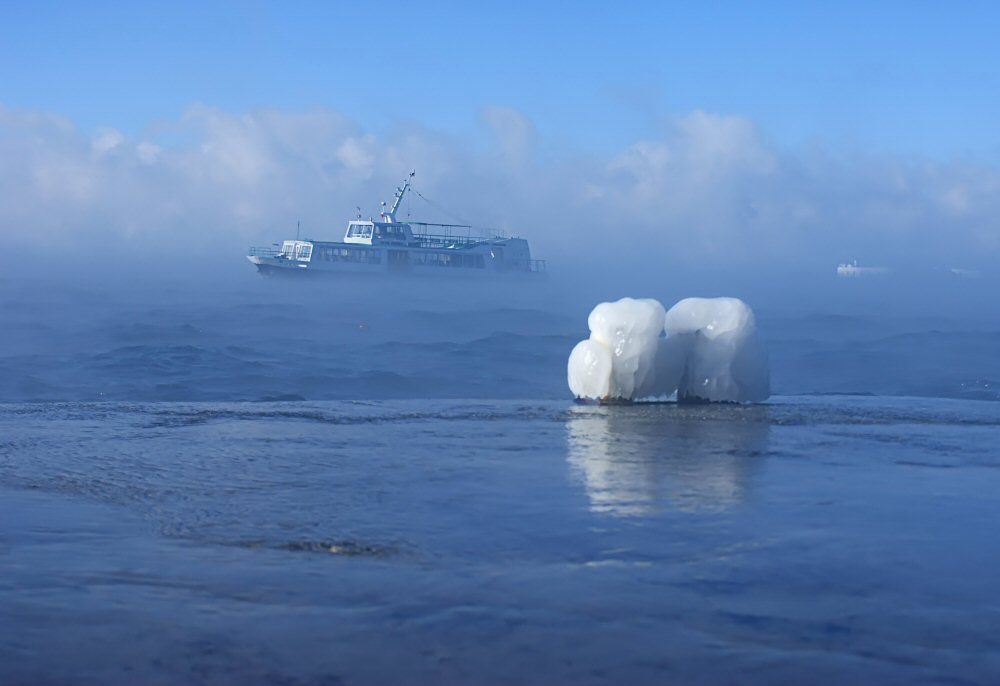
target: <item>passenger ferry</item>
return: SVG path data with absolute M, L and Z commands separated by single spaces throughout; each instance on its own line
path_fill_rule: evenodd
M 510 275 L 528 277 L 544 274 L 546 267 L 544 260 L 532 260 L 526 239 L 510 237 L 493 230 L 477 230 L 467 225 L 414 222 L 397 222 L 396 215 L 404 195 L 409 189 L 415 172 L 411 172 L 395 193 L 392 206 L 387 211 L 383 202 L 379 221 L 357 219 L 349 222 L 342 241 L 284 240 L 280 247 L 250 247 L 248 259 L 262 275 L 305 273 L 337 274 L 386 273 L 417 275 Z

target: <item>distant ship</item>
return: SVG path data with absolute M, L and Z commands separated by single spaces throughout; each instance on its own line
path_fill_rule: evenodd
M 841 277 L 857 277 L 878 275 L 887 273 L 888 269 L 881 267 L 866 267 L 858 266 L 857 260 L 854 260 L 853 263 L 842 263 L 837 266 L 837 275 Z
M 393 205 L 386 211 L 384 201 L 379 221 L 358 219 L 349 221 L 342 242 L 289 239 L 269 247 L 251 247 L 247 257 L 262 275 L 285 274 L 339 274 L 388 273 L 414 275 L 466 276 L 507 275 L 526 277 L 537 276 L 546 272 L 544 260 L 532 260 L 527 240 L 508 236 L 498 231 L 477 229 L 467 225 L 396 221 L 396 213 L 415 173 L 411 172 L 395 193 Z

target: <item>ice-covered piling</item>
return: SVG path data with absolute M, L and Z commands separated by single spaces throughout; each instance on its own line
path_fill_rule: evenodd
M 598 304 L 587 319 L 592 336 L 574 348 L 569 358 L 567 371 L 569 387 L 576 397 L 606 401 L 663 397 L 675 394 L 680 401 L 741 402 L 762 401 L 770 395 L 769 374 L 766 352 L 757 335 L 753 311 L 737 298 L 690 298 L 680 301 L 668 311 L 656 300 L 625 298 L 616 302 Z

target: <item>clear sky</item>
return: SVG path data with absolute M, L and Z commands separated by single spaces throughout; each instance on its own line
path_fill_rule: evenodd
M 570 2 L 166 2 L 6 3 L 0 23 L 0 102 L 8 107 L 62 113 L 86 131 L 110 126 L 134 134 L 156 119 L 174 118 L 195 101 L 237 112 L 263 107 L 295 110 L 327 106 L 377 132 L 405 122 L 451 133 L 472 134 L 480 108 L 495 104 L 516 108 L 533 121 L 545 146 L 595 150 L 614 149 L 657 130 L 661 118 L 698 109 L 749 117 L 773 140 L 790 146 L 814 141 L 864 150 L 995 159 L 1000 153 L 1000 4 L 985 2 L 690 3 Z

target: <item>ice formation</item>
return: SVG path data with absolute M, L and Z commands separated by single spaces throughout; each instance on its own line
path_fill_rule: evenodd
M 655 353 L 658 339 L 663 329 L 665 314 L 663 306 L 657 300 L 624 298 L 614 303 L 600 303 L 591 313 L 588 319 L 591 337 L 577 345 L 570 354 L 568 381 L 571 389 L 577 397 L 596 398 L 631 398 L 643 393 L 655 375 Z
M 676 395 L 679 401 L 748 402 L 765 400 L 770 394 L 767 355 L 757 336 L 753 312 L 744 302 L 735 298 L 686 298 L 666 311 L 657 300 L 625 298 L 613 303 L 600 303 L 591 313 L 587 321 L 592 335 L 574 348 L 569 358 L 567 371 L 569 387 L 576 397 L 603 400 L 628 400 Z

